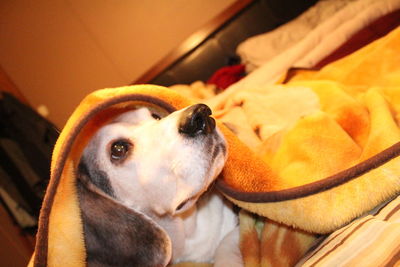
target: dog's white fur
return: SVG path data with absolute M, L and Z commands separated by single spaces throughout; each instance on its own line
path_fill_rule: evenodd
M 177 111 L 160 120 L 154 119 L 148 108 L 140 108 L 135 110 L 124 113 L 98 131 L 89 143 L 84 152 L 84 156 L 88 161 L 95 162 L 107 175 L 116 199 L 125 205 L 140 211 L 149 216 L 166 230 L 172 242 L 173 254 L 173 262 L 186 261 L 211 262 L 215 260 L 215 266 L 225 266 L 235 264 L 241 265 L 240 251 L 238 247 L 239 237 L 237 215 L 233 212 L 230 204 L 226 203 L 222 196 L 215 192 L 206 191 L 223 168 L 227 156 L 225 140 L 217 128 L 210 134 L 197 137 L 187 137 L 178 132 L 178 122 L 184 111 Z M 121 163 L 116 164 L 110 160 L 110 147 L 113 142 L 120 139 L 129 141 L 132 145 L 128 158 Z M 210 151 L 215 149 L 218 145 L 224 147 L 213 160 Z

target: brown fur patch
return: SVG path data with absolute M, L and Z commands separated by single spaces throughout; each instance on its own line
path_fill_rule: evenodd
M 143 215 L 132 210 L 108 198 L 89 189 L 78 178 L 78 192 L 84 229 L 84 235 L 87 259 L 87 266 L 164 266 L 168 263 L 170 256 L 170 243 L 169 239 L 163 230 Z

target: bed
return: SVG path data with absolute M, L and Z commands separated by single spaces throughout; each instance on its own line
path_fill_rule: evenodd
M 251 212 L 268 217 L 260 231 L 258 219 L 242 215 L 242 222 L 255 226 L 242 230 L 251 232 L 261 240 L 259 246 L 251 250 L 241 249 L 246 263 L 286 266 L 297 264 L 303 266 L 374 265 L 394 265 L 399 259 L 398 227 L 400 206 L 397 163 L 391 161 L 397 157 L 400 93 L 399 65 L 400 43 L 400 0 L 375 1 L 367 0 L 327 0 L 314 3 L 300 1 L 295 12 L 279 21 L 269 20 L 269 26 L 263 26 L 252 32 L 242 33 L 243 27 L 234 24 L 238 21 L 246 23 L 244 17 L 255 19 L 262 6 L 269 10 L 268 18 L 277 18 L 272 2 L 279 6 L 278 1 L 250 1 L 193 49 L 139 82 L 160 84 L 176 90 L 198 102 L 204 102 L 212 108 L 214 116 L 224 122 L 246 145 L 266 162 L 282 177 L 298 177 L 296 181 L 283 185 L 284 190 L 254 192 L 242 185 L 234 185 L 235 181 L 216 182 L 220 189 L 237 205 Z M 301 254 L 291 254 L 259 232 L 285 236 L 301 247 Z M 308 214 L 311 205 L 318 206 L 323 194 L 341 186 L 347 187 L 347 192 L 324 195 L 329 204 L 316 216 Z M 242 36 L 225 45 L 230 48 L 221 49 L 215 38 L 224 34 L 224 30 Z M 361 187 L 351 188 L 355 176 L 371 179 Z M 304 205 L 296 207 L 296 212 L 290 214 L 288 206 L 292 202 Z M 337 220 L 328 227 L 324 223 L 329 216 L 336 216 Z M 392 184 L 376 181 L 377 177 L 384 179 L 393 176 Z M 312 238 L 296 231 L 299 229 L 316 233 Z M 263 241 L 268 246 L 270 253 L 263 251 Z M 311 196 L 306 190 L 320 190 Z M 352 172 L 353 178 L 342 178 Z M 261 14 L 256 20 L 266 20 Z M 383 153 L 391 157 L 382 160 Z M 282 2 L 281 8 L 289 6 Z M 367 165 L 374 166 L 362 169 Z

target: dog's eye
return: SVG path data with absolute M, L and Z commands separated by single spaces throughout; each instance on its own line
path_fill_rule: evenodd
M 126 141 L 121 140 L 113 143 L 112 142 L 111 149 L 111 160 L 115 161 L 119 161 L 125 159 L 127 155 L 130 148 L 131 144 Z
M 159 120 L 161 119 L 161 116 L 157 115 L 159 114 L 153 113 L 151 115 L 154 119 Z

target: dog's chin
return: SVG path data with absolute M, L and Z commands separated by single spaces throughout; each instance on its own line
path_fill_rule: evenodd
M 211 167 L 207 173 L 209 175 L 208 178 L 205 178 L 203 184 L 199 188 L 199 190 L 193 192 L 177 206 L 175 211 L 173 214 L 174 216 L 183 214 L 193 208 L 196 204 L 199 199 L 205 192 L 211 189 L 215 181 L 221 172 L 225 163 L 226 159 L 226 154 L 224 149 L 224 152 L 220 151 L 221 155 L 216 158 L 210 159 L 210 163 Z

